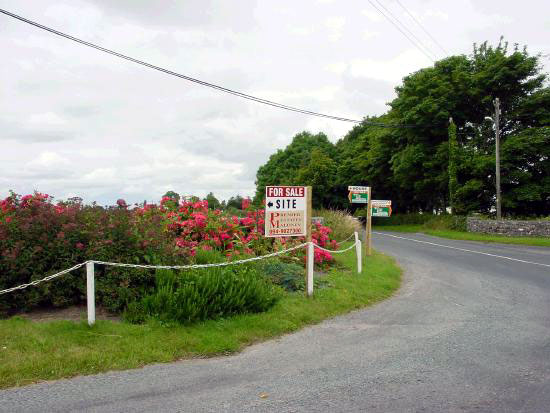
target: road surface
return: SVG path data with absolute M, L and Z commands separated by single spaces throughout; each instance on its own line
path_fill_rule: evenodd
M 396 296 L 373 307 L 336 318 L 279 339 L 252 346 L 236 356 L 180 362 L 40 384 L 0 392 L 0 411 L 19 412 L 83 411 L 98 412 L 174 411 L 189 412 L 357 412 L 550 412 L 550 249 L 446 240 L 417 234 L 379 234 L 375 235 L 374 247 L 396 258 L 405 271 L 403 286 Z M 414 242 L 405 237 L 430 243 Z

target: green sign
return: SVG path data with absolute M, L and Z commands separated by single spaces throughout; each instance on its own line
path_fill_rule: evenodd
M 351 199 L 350 197 L 352 203 L 364 203 L 364 204 L 368 203 L 368 193 L 350 193 L 351 197 Z
M 372 216 L 375 217 L 390 217 L 391 212 L 389 207 L 372 207 Z

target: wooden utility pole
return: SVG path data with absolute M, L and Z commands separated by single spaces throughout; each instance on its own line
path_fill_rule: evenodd
M 496 146 L 496 204 L 497 220 L 501 220 L 501 199 L 500 176 L 500 133 L 499 128 L 500 106 L 500 102 L 498 97 L 494 99 L 495 114 L 494 121 L 495 130 Z

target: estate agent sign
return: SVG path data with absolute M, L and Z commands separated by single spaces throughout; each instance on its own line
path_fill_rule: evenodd
M 369 187 L 361 186 L 348 186 L 348 190 L 349 192 L 348 197 L 351 203 L 360 203 L 367 204 L 368 202 L 369 195 L 370 189 Z
M 306 236 L 307 231 L 306 216 L 308 202 L 307 197 L 307 187 L 303 186 L 267 186 L 266 189 L 265 237 Z
M 375 217 L 390 217 L 392 212 L 391 204 L 391 200 L 372 200 L 371 204 L 372 206 L 372 216 Z

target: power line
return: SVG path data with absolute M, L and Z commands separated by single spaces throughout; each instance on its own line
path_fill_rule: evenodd
M 204 81 L 172 71 L 117 52 L 83 40 L 30 20 L 0 8 L 0 12 L 8 16 L 56 35 L 114 56 L 133 62 L 164 73 L 173 76 L 223 92 L 259 103 L 303 114 L 325 118 L 341 121 L 380 127 L 398 128 L 403 127 L 407 128 L 411 127 L 434 126 L 436 125 L 393 124 L 377 122 L 371 122 L 320 113 L 287 105 L 261 98 Z
M 437 41 L 437 39 L 432 36 L 425 28 L 414 16 L 400 1 L 401 0 L 396 0 L 397 2 L 401 7 L 415 22 L 430 38 L 447 56 L 449 54 L 445 48 Z
M 383 3 L 379 0 L 375 0 L 377 4 L 381 7 L 399 24 L 416 40 L 418 44 L 422 47 L 432 56 L 436 58 L 437 58 L 437 55 L 420 39 L 402 22 L 399 19 L 396 15 L 392 13 L 393 12 L 383 5 Z
M 379 8 L 375 4 L 372 0 L 369 0 L 370 4 L 381 14 L 396 28 L 420 51 L 433 62 L 436 60 L 415 41 L 397 24 L 387 15 Z M 390 14 L 392 13 L 382 5 L 379 2 L 378 4 L 382 7 Z M 398 23 L 402 25 L 402 24 L 398 19 L 394 17 Z M 417 37 L 413 35 L 415 38 Z

